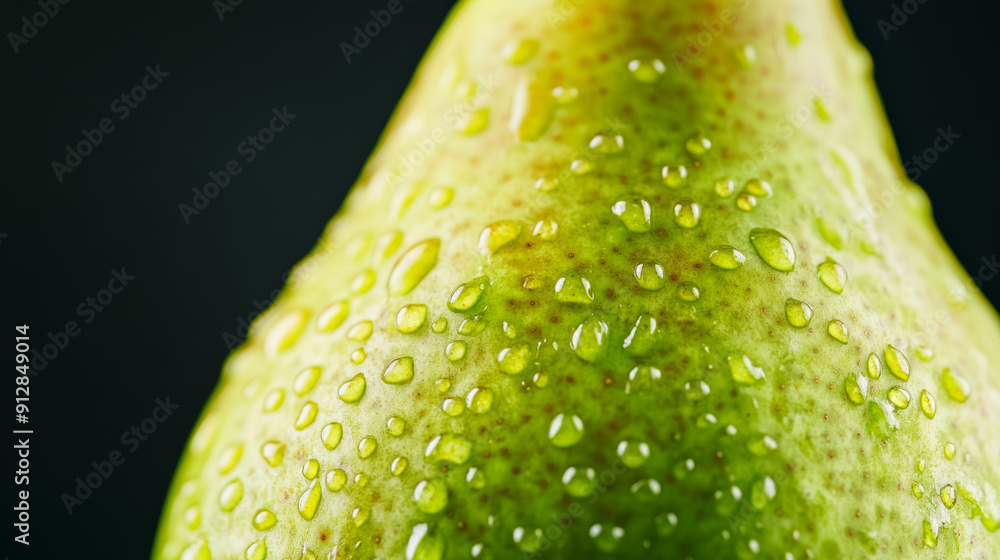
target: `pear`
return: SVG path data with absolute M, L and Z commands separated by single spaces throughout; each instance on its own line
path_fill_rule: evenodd
M 1000 557 L 999 317 L 961 269 L 935 228 L 926 195 L 907 180 L 871 81 L 870 59 L 853 37 L 838 1 L 470 0 L 458 6 L 421 65 L 383 138 L 344 205 L 271 308 L 224 365 L 222 379 L 190 440 L 164 510 L 153 558 L 165 560 L 399 558 L 418 560 L 465 558 L 993 558 Z

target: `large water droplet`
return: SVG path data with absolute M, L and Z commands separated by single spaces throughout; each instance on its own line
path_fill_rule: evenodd
M 573 333 L 570 345 L 580 358 L 588 362 L 595 362 L 605 354 L 609 337 L 609 325 L 595 317 L 590 317 L 576 328 Z
M 219 503 L 220 509 L 224 512 L 231 512 L 240 502 L 243 496 L 244 490 L 242 482 L 238 479 L 234 479 L 224 486 L 219 496 Z
M 849 401 L 856 405 L 864 404 L 868 389 L 868 381 L 866 376 L 850 373 L 845 378 L 845 392 Z
M 622 440 L 617 447 L 616 452 L 619 457 L 626 466 L 632 468 L 636 468 L 644 464 L 649 457 L 650 453 L 650 449 L 647 443 L 641 441 L 627 440 Z
M 664 63 L 659 58 L 637 58 L 629 61 L 627 67 L 633 78 L 642 83 L 649 84 L 654 83 L 659 80 L 666 70 Z
M 967 380 L 951 372 L 950 368 L 945 368 L 941 375 L 941 384 L 949 398 L 958 403 L 963 403 L 967 401 L 971 393 L 971 386 Z
M 895 408 L 900 409 L 908 408 L 911 398 L 909 391 L 900 386 L 893 386 L 887 392 L 887 397 L 890 403 L 892 403 Z
M 361 400 L 365 393 L 366 389 L 366 381 L 363 373 L 359 373 L 349 380 L 341 385 L 338 390 L 338 395 L 341 400 L 346 403 L 355 403 Z
M 693 228 L 697 226 L 700 220 L 701 208 L 699 204 L 689 199 L 681 199 L 673 207 L 675 221 L 680 227 L 687 228 Z
M 266 531 L 273 527 L 277 524 L 277 518 L 274 513 L 266 509 L 260 509 L 255 515 L 252 522 L 254 528 L 259 531 Z
M 382 380 L 388 384 L 405 384 L 411 381 L 414 376 L 414 363 L 412 357 L 401 357 L 390 362 L 382 373 Z
M 761 259 L 772 268 L 788 273 L 794 269 L 795 255 L 792 243 L 783 234 L 773 229 L 755 228 L 750 231 L 750 240 Z
M 827 260 L 817 266 L 817 273 L 820 279 L 825 286 L 835 293 L 841 294 L 846 287 L 847 279 L 847 272 L 845 268 L 834 260 L 827 258 Z
M 519 236 L 522 229 L 522 224 L 514 220 L 500 220 L 489 225 L 481 232 L 477 248 L 481 255 L 488 256 L 494 254 L 502 248 L 513 241 Z
M 721 245 L 712 250 L 709 256 L 709 262 L 719 268 L 726 270 L 733 270 L 739 268 L 744 264 L 746 259 L 745 255 L 735 248 L 728 245 Z
M 648 232 L 651 228 L 651 207 L 648 201 L 641 197 L 637 196 L 629 196 L 615 202 L 612 206 L 611 210 L 621 221 L 630 232 L 641 233 Z
M 681 165 L 675 166 L 664 166 L 661 171 L 661 175 L 666 186 L 670 188 L 680 188 L 686 183 L 687 175 L 687 170 L 685 166 Z
M 849 331 L 847 325 L 840 320 L 834 319 L 828 323 L 827 331 L 830 336 L 836 340 L 844 344 L 847 344 L 849 337 Z
M 315 402 L 307 401 L 301 408 L 294 424 L 294 428 L 300 431 L 306 428 L 312 424 L 318 414 L 318 406 Z
M 908 381 L 910 374 L 910 366 L 907 358 L 903 353 L 891 345 L 887 345 L 884 354 L 886 365 L 890 372 L 903 381 Z
M 591 468 L 585 468 L 569 467 L 564 473 L 561 480 L 565 486 L 567 493 L 574 497 L 585 497 L 591 495 L 594 491 L 596 487 L 597 479 L 596 471 Z
M 637 264 L 634 270 L 634 275 L 640 287 L 648 291 L 660 291 L 665 285 L 663 268 L 659 263 L 653 262 L 647 263 L 641 263 Z
M 741 384 L 750 385 L 764 382 L 766 376 L 762 369 L 754 365 L 748 356 L 735 353 L 727 356 L 727 361 L 734 381 Z
M 438 253 L 440 248 L 440 240 L 435 238 L 426 240 L 416 244 L 406 251 L 395 264 L 389 276 L 388 287 L 389 294 L 395 296 L 408 294 L 425 278 L 436 265 Z
M 514 65 L 523 64 L 535 56 L 539 50 L 540 44 L 538 40 L 532 39 L 515 39 L 505 44 L 501 49 L 500 53 L 503 59 L 508 63 Z
M 439 536 L 428 533 L 428 526 L 425 522 L 414 526 L 409 537 L 405 551 L 405 556 L 406 560 L 440 560 L 443 558 L 445 549 L 445 541 Z
M 284 443 L 276 441 L 268 441 L 263 444 L 261 448 L 261 455 L 270 467 L 278 467 L 282 462 L 286 446 Z
M 791 327 L 798 328 L 804 328 L 810 324 L 813 313 L 813 309 L 809 304 L 792 298 L 788 298 L 785 305 L 786 315 L 786 319 Z
M 929 419 L 933 419 L 936 413 L 936 401 L 933 396 L 926 389 L 921 391 L 920 398 L 920 407 L 925 416 Z
M 469 310 L 478 303 L 486 290 L 487 282 L 486 276 L 481 276 L 459 286 L 453 293 L 448 302 L 448 308 L 453 311 L 458 312 L 464 312 Z
M 594 136 L 588 144 L 590 148 L 596 152 L 607 154 L 615 154 L 624 150 L 624 139 L 620 134 L 610 133 L 603 133 Z
M 336 422 L 332 422 L 323 427 L 320 433 L 320 437 L 326 449 L 331 450 L 335 449 L 339 444 L 343 435 L 343 428 L 341 424 Z
M 492 405 L 494 397 L 493 393 L 489 388 L 478 387 L 471 390 L 466 397 L 466 403 L 470 411 L 477 414 L 483 414 L 489 411 Z
M 444 434 L 433 438 L 428 445 L 425 452 L 425 459 L 429 462 L 434 463 L 446 461 L 457 464 L 462 464 L 467 461 L 471 450 L 471 444 L 467 439 L 460 435 L 454 434 Z
M 515 375 L 521 373 L 529 363 L 531 356 L 531 349 L 528 344 L 522 343 L 509 348 L 505 348 L 499 352 L 497 357 L 500 371 L 509 375 Z
M 313 480 L 310 484 L 306 491 L 301 494 L 297 504 L 299 512 L 303 519 L 310 520 L 314 517 L 318 509 L 322 496 L 322 491 L 318 481 Z
M 436 478 L 420 481 L 414 489 L 412 498 L 418 509 L 425 513 L 431 514 L 438 513 L 446 507 L 448 502 L 448 491 L 444 482 Z
M 592 302 L 594 298 L 590 281 L 586 278 L 574 271 L 570 270 L 559 277 L 556 282 L 554 288 L 557 300 L 564 303 L 584 303 L 588 304 Z
M 555 100 L 544 81 L 523 78 L 516 85 L 512 98 L 508 129 L 519 141 L 525 142 L 537 140 L 547 131 L 551 124 L 554 111 L 554 104 Z
M 398 331 L 404 334 L 410 334 L 416 332 L 425 323 L 427 316 L 427 307 L 423 304 L 408 304 L 400 308 L 395 317 L 395 324 Z
M 554 418 L 550 424 L 548 432 L 548 437 L 555 446 L 560 447 L 569 447 L 574 445 L 582 439 L 584 432 L 584 425 L 582 420 L 577 415 L 568 415 L 561 413 Z

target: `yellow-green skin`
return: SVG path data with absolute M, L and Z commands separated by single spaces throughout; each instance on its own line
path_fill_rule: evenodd
M 255 324 L 249 340 L 230 358 L 176 476 L 153 553 L 154 559 L 441 558 L 942 558 L 1000 558 L 998 448 L 1000 333 L 997 316 L 961 269 L 936 231 L 925 194 L 907 182 L 870 78 L 870 60 L 854 39 L 836 1 L 472 0 L 457 9 L 425 59 L 382 142 L 318 248 L 298 268 L 277 304 Z M 750 239 L 753 228 L 774 228 L 790 240 L 796 257 L 791 272 L 769 267 Z M 818 266 L 830 257 L 847 269 L 847 287 L 838 295 L 820 280 Z M 406 304 L 425 304 L 427 320 L 412 334 L 396 328 L 397 311 Z M 634 217 L 621 220 L 611 208 L 642 197 L 652 211 L 649 232 Z M 774 189 L 747 212 L 737 203 L 749 179 L 766 180 Z M 405 384 L 388 384 L 381 378 L 388 363 L 411 356 L 415 375 Z M 784 311 L 788 297 L 808 303 L 814 311 L 808 327 L 792 328 Z M 729 271 L 709 262 L 711 252 L 729 244 L 746 256 L 745 264 Z M 679 226 L 673 208 L 685 198 L 700 204 L 700 221 L 692 229 Z M 455 312 L 447 305 L 458 287 L 486 289 L 470 309 Z M 451 415 L 475 388 L 492 390 L 492 406 Z M 649 292 L 638 284 L 634 269 L 663 267 L 663 288 Z M 909 358 L 909 381 L 895 376 L 886 360 L 888 344 Z M 360 373 L 367 383 L 360 401 L 343 402 L 340 387 Z M 261 450 L 267 441 L 284 444 L 280 465 L 270 467 Z M 335 421 L 344 434 L 333 450 L 323 443 L 323 428 Z M 911 395 L 908 407 L 894 411 L 889 391 L 898 385 Z M 692 155 L 687 140 L 700 134 L 712 143 L 706 153 Z M 662 168 L 687 170 L 683 185 L 666 185 Z M 252 522 L 261 509 L 275 514 L 276 524 L 261 531 Z M 849 329 L 846 345 L 827 332 L 834 319 Z M 325 482 L 338 468 L 348 481 L 335 492 Z M 468 345 L 463 359 L 445 356 L 454 340 Z M 297 376 L 311 366 L 320 368 L 314 387 Z M 865 373 L 872 353 L 882 367 L 878 380 Z M 933 418 L 920 405 L 924 390 L 936 400 Z M 736 184 L 729 197 L 715 193 L 722 178 Z M 946 367 L 969 387 L 944 385 Z M 316 488 L 305 475 L 310 458 L 317 460 Z M 756 381 L 743 366 L 744 356 L 765 375 Z M 400 436 L 387 427 L 391 416 L 406 421 Z M 580 276 L 590 281 L 593 300 L 580 292 Z M 396 457 L 409 461 L 404 471 L 391 472 Z M 584 433 L 572 433 L 575 415 Z

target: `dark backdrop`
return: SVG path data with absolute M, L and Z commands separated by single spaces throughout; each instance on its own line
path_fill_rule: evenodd
M 337 48 L 386 1 L 309 3 L 248 0 L 219 17 L 211 0 L 157 3 L 110 0 L 94 4 L 77 0 L 66 4 L 16 52 L 3 44 L 4 136 L 0 253 L 3 275 L 3 330 L 27 321 L 36 349 L 74 320 L 81 330 L 32 379 L 31 548 L 14 545 L 12 558 L 112 557 L 96 552 L 113 544 L 115 558 L 147 558 L 161 506 L 178 457 L 228 351 L 223 335 L 272 297 L 286 271 L 307 252 L 358 174 L 425 49 L 452 4 L 446 0 L 408 1 L 383 32 L 348 65 Z M 858 34 L 873 54 L 877 80 L 903 158 L 921 153 L 948 126 L 962 138 L 918 179 L 929 194 L 944 236 L 971 274 L 998 252 L 1000 198 L 992 170 L 997 158 L 996 42 L 994 2 L 962 3 L 926 0 L 904 25 L 884 36 L 877 23 L 893 16 L 891 1 L 849 0 L 848 10 Z M 210 205 L 184 224 L 177 204 L 192 204 L 192 190 L 234 158 L 241 142 L 283 108 L 295 116 Z M 59 498 L 117 449 L 125 461 L 69 516 Z M 66 157 L 64 145 L 82 140 L 81 130 L 98 128 L 105 117 L 115 126 L 77 167 L 57 181 L 50 162 Z M 121 434 L 141 422 L 167 397 L 178 407 L 146 440 L 122 444 Z M 21 18 L 39 10 L 35 0 L 6 0 L 0 10 L 0 30 L 19 32 Z M 134 108 L 111 102 L 143 81 L 149 67 L 159 75 Z M 104 290 L 122 267 L 133 279 L 108 302 Z M 995 306 L 1000 300 L 999 279 L 983 286 Z M 87 299 L 101 295 L 106 304 L 87 312 Z

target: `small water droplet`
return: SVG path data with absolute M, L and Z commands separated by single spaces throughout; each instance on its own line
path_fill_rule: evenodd
M 243 496 L 244 490 L 242 482 L 238 478 L 232 480 L 224 486 L 219 495 L 219 505 L 221 510 L 227 513 L 232 511 L 240 502 Z
M 499 352 L 497 357 L 500 371 L 509 375 L 515 375 L 521 373 L 527 365 L 531 357 L 531 349 L 528 344 L 522 343 L 509 348 L 505 348 Z
M 887 397 L 890 403 L 898 409 L 904 409 L 908 407 L 911 398 L 908 390 L 900 386 L 892 386 L 887 392 Z
M 836 340 L 844 344 L 847 344 L 849 337 L 849 330 L 845 323 L 839 320 L 835 319 L 828 323 L 827 331 L 830 336 Z
M 469 310 L 478 303 L 486 290 L 487 280 L 486 276 L 481 276 L 463 284 L 456 288 L 448 302 L 448 307 L 451 311 L 458 312 L 464 312 Z
M 731 195 L 735 189 L 735 185 L 733 181 L 729 179 L 721 179 L 715 183 L 714 190 L 717 196 L 721 198 L 725 198 Z
M 540 44 L 538 40 L 532 39 L 516 39 L 505 44 L 501 49 L 500 55 L 508 64 L 517 65 L 523 64 L 535 56 L 539 50 Z
M 554 221 L 550 219 L 544 219 L 537 222 L 534 227 L 532 233 L 534 237 L 547 241 L 555 238 L 558 230 L 558 224 Z
M 478 387 L 471 390 L 466 397 L 466 403 L 469 409 L 474 413 L 479 414 L 483 414 L 489 411 L 492 405 L 494 397 L 493 393 L 489 388 Z
M 552 96 L 546 81 L 529 79 L 525 77 L 518 82 L 515 87 L 510 109 L 510 114 L 507 125 L 509 131 L 520 141 L 525 142 L 537 140 L 547 131 L 552 121 L 555 101 Z
M 401 307 L 395 317 L 395 324 L 398 331 L 404 334 L 410 334 L 415 332 L 425 323 L 427 316 L 427 307 L 423 304 L 409 304 Z
M 734 50 L 734 55 L 738 63 L 744 68 L 750 68 L 757 61 L 757 56 L 755 48 L 750 43 L 736 47 Z
M 619 457 L 626 466 L 632 468 L 636 468 L 644 464 L 649 457 L 650 453 L 650 449 L 647 443 L 641 441 L 627 440 L 622 440 L 617 447 L 616 452 Z
M 446 507 L 448 502 L 448 493 L 447 488 L 444 482 L 437 478 L 433 478 L 428 480 L 423 480 L 418 483 L 414 489 L 412 499 L 418 509 L 425 513 L 431 514 L 438 513 Z
M 458 340 L 460 341 L 454 341 L 448 344 L 445 349 L 445 355 L 448 360 L 454 362 L 461 360 L 465 357 L 467 350 L 466 342 Z
M 378 446 L 377 441 L 373 436 L 366 436 L 360 440 L 358 447 L 358 454 L 360 459 L 367 459 L 376 451 Z
M 869 377 L 876 380 L 880 378 L 882 370 L 882 364 L 878 355 L 873 352 L 869 356 L 867 362 L 867 372 Z
M 955 489 L 953 485 L 949 484 L 941 488 L 940 494 L 943 505 L 948 509 L 952 509 L 956 503 L 957 497 Z
M 594 362 L 601 358 L 606 353 L 609 336 L 609 325 L 595 317 L 590 317 L 576 328 L 573 333 L 570 345 L 579 357 L 588 362 Z
M 664 166 L 661 171 L 664 184 L 668 187 L 673 188 L 680 188 L 686 183 L 687 175 L 687 170 L 685 166 L 681 165 L 675 166 Z
M 265 560 L 267 553 L 267 546 L 265 540 L 263 538 L 250 544 L 245 550 L 244 554 L 245 560 Z
M 311 425 L 314 421 L 318 413 L 318 406 L 315 402 L 307 401 L 301 408 L 294 424 L 295 429 L 300 431 Z
M 918 346 L 915 350 L 918 357 L 921 361 L 928 362 L 932 361 L 935 355 L 934 350 L 926 346 Z
M 773 229 L 755 228 L 750 231 L 750 240 L 761 259 L 773 269 L 785 272 L 794 270 L 795 254 L 792 243 L 783 234 Z
M 656 347 L 658 335 L 657 324 L 655 317 L 648 315 L 641 315 L 636 321 L 628 336 L 623 340 L 623 347 L 630 355 L 642 355 L 647 353 Z
M 261 455 L 270 467 L 278 467 L 282 462 L 286 446 L 284 443 L 276 441 L 268 441 L 263 444 L 261 448 Z
M 817 268 L 817 274 L 824 285 L 836 294 L 841 294 L 846 286 L 847 280 L 847 272 L 845 268 L 834 260 L 827 258 L 824 262 L 819 264 Z
M 455 121 L 455 129 L 465 135 L 470 136 L 480 133 L 488 126 L 489 120 L 489 108 L 484 107 L 465 114 L 460 115 L 460 118 Z
M 328 490 L 332 492 L 339 492 L 346 485 L 348 478 L 346 472 L 340 469 L 335 469 L 330 471 L 329 471 L 325 477 L 325 484 Z
M 709 256 L 709 262 L 719 268 L 726 270 L 733 270 L 739 268 L 744 264 L 746 259 L 745 255 L 734 247 L 729 245 L 721 245 L 712 250 Z
M 481 470 L 474 467 L 470 467 L 467 472 L 466 477 L 466 481 L 469 486 L 474 489 L 481 489 L 485 487 L 486 481 L 484 473 Z
M 575 101 L 579 96 L 579 92 L 577 88 L 569 86 L 558 86 L 552 89 L 552 96 L 556 103 L 563 105 L 569 104 Z
M 843 243 L 842 238 L 836 226 L 822 218 L 817 218 L 817 226 L 822 237 L 833 247 L 838 250 L 842 249 Z
M 317 317 L 316 326 L 319 331 L 324 332 L 328 332 L 334 330 L 341 325 L 348 315 L 349 311 L 348 301 L 344 300 L 332 304 L 324 309 Z
M 463 464 L 468 460 L 471 450 L 471 444 L 465 437 L 455 434 L 443 434 L 432 439 L 425 451 L 425 460 L 432 463 L 444 462 L 445 461 L 457 464 Z
M 362 364 L 366 360 L 367 355 L 364 348 L 359 348 L 351 352 L 350 358 L 351 362 L 356 365 Z
M 556 189 L 560 184 L 560 180 L 556 177 L 543 177 L 538 179 L 535 183 L 535 188 L 542 192 L 550 192 Z
M 684 385 L 684 391 L 687 398 L 693 402 L 698 402 L 703 399 L 711 393 L 711 387 L 703 380 L 698 380 L 696 381 L 686 382 Z
M 571 172 L 577 175 L 584 175 L 588 173 L 593 170 L 593 163 L 586 159 L 576 159 L 571 162 L 570 167 Z
M 404 457 L 396 457 L 392 462 L 390 466 L 390 471 L 392 475 L 398 477 L 404 473 L 408 465 L 408 460 Z
M 910 374 L 910 366 L 907 358 L 903 353 L 891 345 L 887 345 L 884 355 L 886 365 L 891 373 L 903 381 L 908 381 Z
M 430 191 L 427 198 L 428 205 L 433 209 L 440 209 L 449 205 L 453 199 L 454 195 L 454 189 L 447 187 L 438 187 Z M 400 238 L 400 242 L 402 238 L 401 235 Z
M 405 549 L 405 560 L 440 560 L 444 557 L 445 541 L 439 536 L 428 533 L 428 526 L 425 522 L 414 526 L 412 530 Z
M 405 429 L 406 422 L 403 418 L 396 416 L 392 416 L 387 421 L 387 432 L 394 437 L 398 437 L 402 435 Z
M 923 496 L 923 486 L 918 483 L 913 483 L 911 487 L 911 491 L 915 498 L 920 498 Z
M 629 379 L 626 385 L 625 392 L 629 394 L 643 390 L 650 390 L 656 386 L 662 376 L 662 372 L 657 368 L 650 366 L 638 366 L 629 371 Z
M 745 183 L 744 188 L 746 192 L 755 197 L 760 198 L 770 197 L 773 192 L 771 185 L 766 181 L 756 178 L 751 178 Z
M 522 224 L 514 220 L 501 220 L 491 224 L 484 229 L 480 235 L 477 249 L 482 255 L 487 256 L 494 254 L 502 248 L 513 241 L 520 235 L 522 228 Z
M 849 401 L 856 405 L 864 404 L 868 390 L 868 379 L 862 375 L 857 375 L 850 372 L 845 378 L 844 386 L 846 395 Z
M 550 424 L 548 432 L 548 437 L 553 444 L 558 447 L 569 447 L 574 445 L 582 439 L 584 432 L 584 425 L 582 420 L 577 415 L 568 415 L 561 413 L 554 418 Z
M 271 326 L 264 338 L 265 355 L 272 358 L 291 347 L 302 333 L 307 323 L 309 313 L 304 310 L 292 310 L 284 315 Z
M 557 300 L 563 303 L 591 303 L 594 298 L 590 281 L 573 270 L 570 270 L 558 278 L 555 284 L 554 288 Z
M 633 78 L 642 83 L 649 84 L 657 82 L 666 71 L 666 67 L 660 59 L 656 58 L 637 58 L 629 61 L 627 67 Z
M 641 263 L 637 264 L 634 270 L 634 275 L 640 287 L 648 291 L 659 291 L 665 286 L 663 267 L 659 263 L 653 262 L 647 263 Z
M 594 136 L 588 144 L 590 148 L 596 152 L 606 154 L 615 154 L 621 152 L 624 148 L 624 140 L 621 135 L 612 133 L 603 133 Z
M 360 507 L 353 510 L 350 515 L 356 527 L 360 527 L 365 524 L 370 517 L 370 510 L 367 508 Z
M 689 199 L 681 199 L 673 207 L 675 221 L 680 227 L 687 228 L 693 228 L 697 226 L 700 220 L 701 208 L 699 204 Z
M 320 437 L 325 448 L 329 450 L 334 450 L 339 444 L 343 435 L 343 428 L 341 424 L 336 422 L 332 422 L 323 427 L 320 433 Z
M 347 339 L 358 342 L 363 342 L 369 339 L 373 333 L 373 323 L 368 320 L 364 320 L 357 323 L 350 328 L 347 332 Z
M 265 531 L 273 527 L 277 524 L 277 518 L 274 513 L 266 509 L 260 509 L 255 515 L 252 522 L 254 528 L 259 531 Z
M 929 419 L 933 419 L 936 412 L 936 402 L 933 396 L 925 389 L 921 391 L 920 400 L 920 407 L 925 416 Z
M 929 520 L 925 518 L 923 521 L 923 544 L 930 549 L 936 547 L 937 541 L 937 537 L 935 529 L 932 526 Z
M 754 365 L 748 356 L 735 353 L 727 356 L 727 361 L 734 381 L 741 384 L 748 385 L 762 383 L 766 378 L 764 371 L 760 368 Z
M 445 414 L 451 417 L 456 417 L 461 415 L 465 409 L 464 405 L 460 399 L 450 398 L 446 398 L 442 403 L 442 409 Z
M 583 468 L 569 467 L 564 473 L 561 480 L 569 494 L 574 497 L 585 497 L 591 495 L 596 488 L 597 478 L 595 470 L 591 468 Z
M 376 280 L 375 272 L 370 269 L 364 269 L 353 278 L 350 283 L 350 290 L 352 294 L 358 295 L 367 293 L 374 284 Z
M 414 378 L 414 363 L 412 357 L 402 357 L 391 361 L 386 367 L 381 376 L 383 381 L 388 384 L 396 385 L 409 383 Z
M 737 208 L 743 211 L 750 212 L 756 207 L 757 203 L 757 199 L 752 195 L 746 192 L 742 192 L 737 198 L 736 203 Z
M 763 456 L 778 448 L 775 440 L 769 436 L 763 434 L 763 436 L 756 438 L 750 440 L 747 445 L 748 450 L 756 456 Z
M 651 207 L 648 201 L 641 197 L 637 196 L 629 196 L 615 202 L 611 209 L 613 213 L 617 216 L 629 231 L 637 233 L 643 233 L 648 232 L 651 228 Z
M 953 460 L 957 452 L 956 446 L 951 442 L 947 442 L 944 447 L 944 455 L 947 460 Z
M 443 333 L 447 329 L 448 321 L 446 317 L 440 317 L 431 324 L 431 329 L 433 333 L 439 334 Z
M 785 305 L 786 315 L 786 319 L 791 327 L 798 328 L 804 328 L 810 324 L 813 313 L 813 309 L 809 304 L 792 298 L 788 298 Z
M 963 403 L 967 401 L 971 393 L 971 387 L 968 381 L 958 375 L 952 374 L 950 368 L 945 368 L 941 375 L 941 383 L 944 390 L 951 400 L 959 403 Z
M 801 36 L 799 32 L 793 24 L 789 23 L 785 25 L 786 38 L 789 44 L 793 46 L 799 44 L 801 40 Z
M 365 393 L 366 389 L 366 381 L 363 373 L 359 373 L 349 380 L 341 385 L 338 390 L 338 395 L 341 400 L 346 403 L 355 403 L 361 400 Z
M 304 477 L 308 480 L 313 480 L 318 476 L 320 468 L 319 462 L 315 458 L 311 458 L 304 463 L 302 467 L 302 473 Z
M 685 148 L 691 155 L 698 156 L 704 155 L 712 147 L 712 143 L 708 138 L 701 134 L 695 134 L 687 139 L 685 143 Z
M 242 455 L 243 447 L 240 443 L 235 443 L 228 446 L 220 453 L 217 464 L 219 474 L 225 475 L 231 471 L 238 462 Z
M 694 283 L 685 281 L 679 284 L 677 290 L 678 297 L 684 301 L 692 302 L 698 300 L 700 297 L 700 288 Z

